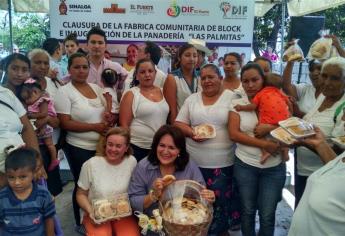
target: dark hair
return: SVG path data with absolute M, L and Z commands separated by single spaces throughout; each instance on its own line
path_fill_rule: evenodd
M 50 56 L 54 54 L 56 50 L 60 48 L 60 44 L 58 39 L 54 38 L 47 38 L 43 43 L 42 48 L 48 52 Z
M 78 47 L 79 43 L 79 42 L 77 38 L 77 34 L 75 33 L 70 33 L 70 34 L 66 36 L 67 37 L 63 40 L 63 44 L 64 44 L 68 41 L 73 41 Z
M 81 57 L 86 59 L 88 62 L 89 64 L 89 62 L 86 55 L 82 53 L 78 52 L 77 52 L 73 54 L 68 58 L 68 68 L 69 70 L 72 64 L 74 59 L 77 58 L 81 58 Z
M 283 85 L 282 77 L 278 74 L 276 73 L 267 73 L 269 74 L 265 75 L 264 80 L 264 86 L 271 86 L 276 88 L 281 89 Z
M 220 70 L 215 64 L 210 63 L 208 64 L 203 65 L 200 69 L 200 75 L 201 73 L 201 72 L 203 69 L 210 68 L 220 77 L 222 77 Z
M 107 87 L 113 87 L 117 82 L 117 81 L 121 79 L 121 75 L 119 74 L 115 71 L 113 69 L 107 68 L 108 69 L 104 69 L 101 75 L 102 80 L 103 84 Z
M 161 56 L 161 50 L 159 46 L 155 43 L 150 41 L 146 41 L 145 44 L 145 53 L 146 53 L 150 54 L 150 58 L 155 65 L 157 65 L 159 63 Z
M 17 149 L 16 149 L 11 152 L 6 156 L 5 163 L 5 171 L 11 170 L 15 170 L 15 171 L 22 168 L 29 168 L 30 170 L 34 172 L 36 168 L 37 163 L 36 162 L 36 158 L 39 154 L 38 153 L 35 149 L 27 147 L 22 147 Z
M 180 66 L 181 58 L 182 56 L 185 51 L 191 48 L 195 48 L 197 50 L 194 46 L 194 45 L 186 43 L 187 44 L 184 44 L 179 48 L 176 59 L 175 66 L 176 69 L 180 68 L 181 64 Z
M 315 59 L 311 59 L 313 60 L 310 60 L 308 64 L 308 68 L 309 72 L 310 72 L 314 71 L 318 66 L 320 71 L 321 71 L 322 64 L 323 63 Z
M 256 70 L 262 78 L 264 81 L 265 75 L 261 67 L 256 63 L 247 63 L 246 65 L 242 67 L 240 77 L 241 75 L 241 79 L 242 81 L 242 77 L 245 71 L 252 69 Z
M 20 88 L 19 94 L 19 98 L 23 103 L 27 97 L 31 97 L 32 94 L 35 89 L 37 89 L 42 92 L 43 92 L 43 90 L 41 86 L 38 82 L 35 82 L 31 83 L 23 83 L 23 84 Z M 32 79 L 36 80 L 36 81 L 40 79 L 33 77 Z M 24 95 L 25 92 L 25 97 Z
M 129 44 L 126 49 L 127 52 L 128 48 L 133 47 L 134 47 L 138 50 L 139 50 L 138 46 L 135 44 Z
M 151 146 L 151 150 L 148 156 L 148 161 L 153 165 L 157 165 L 161 164 L 157 156 L 157 149 L 160 141 L 164 135 L 170 135 L 172 138 L 176 147 L 178 148 L 180 152 L 178 157 L 176 159 L 174 164 L 177 172 L 178 171 L 184 170 L 189 161 L 189 153 L 187 152 L 186 145 L 186 140 L 184 135 L 182 131 L 177 127 L 170 125 L 164 125 L 158 129 L 153 138 L 152 144 Z
M 256 62 L 261 60 L 269 63 L 270 70 L 272 70 L 272 64 L 271 60 L 270 60 L 267 58 L 260 56 L 259 56 L 254 59 L 255 64 Z
M 87 43 L 88 43 L 91 36 L 92 35 L 98 35 L 103 37 L 105 42 L 106 43 L 107 43 L 107 39 L 106 37 L 105 30 L 104 32 L 101 28 L 97 27 L 93 27 L 88 31 L 87 36 Z
M 154 69 L 155 67 L 155 65 L 151 59 L 147 58 L 142 58 L 144 59 L 140 59 L 136 64 L 135 69 L 133 75 L 133 79 L 130 84 L 130 88 L 135 87 L 139 85 L 139 80 L 137 78 L 137 72 L 141 64 L 148 62 L 150 62 L 152 65 Z
M 224 62 L 226 59 L 226 57 L 231 56 L 235 57 L 236 60 L 239 64 L 241 68 L 243 63 L 243 62 L 240 54 L 235 52 L 231 52 L 224 55 Z
M 30 71 L 31 65 L 31 63 L 28 57 L 19 53 L 14 53 L 10 55 L 1 60 L 1 66 L 5 73 L 3 80 L 2 79 L 1 83 L 4 84 L 8 82 L 8 69 L 11 64 L 13 61 L 18 60 L 19 60 L 27 64 Z M 16 90 L 16 94 L 18 94 L 18 90 L 17 92 Z M 17 88 L 15 89 L 17 90 Z

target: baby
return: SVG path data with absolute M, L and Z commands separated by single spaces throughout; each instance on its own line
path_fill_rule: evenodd
M 27 105 L 29 119 L 43 119 L 49 116 L 56 117 L 56 112 L 54 108 L 53 102 L 49 96 L 34 79 L 29 79 L 24 83 L 20 93 L 21 100 Z M 59 165 L 59 161 L 57 158 L 57 151 L 53 142 L 52 136 L 53 132 L 53 128 L 47 124 L 41 127 L 37 127 L 36 132 L 39 139 L 44 142 L 47 147 L 50 154 L 51 161 L 47 171 L 52 171 Z
M 282 79 L 280 75 L 275 73 L 269 73 L 265 78 L 264 83 L 265 87 L 255 95 L 250 104 L 246 105 L 236 105 L 235 108 L 238 111 L 257 111 L 259 119 L 259 124 L 269 124 L 274 126 L 278 126 L 280 121 L 288 119 L 291 115 L 292 107 L 288 97 L 282 92 Z M 283 160 L 285 161 L 289 160 L 288 149 L 287 147 L 282 149 Z M 263 165 L 270 155 L 269 153 L 263 150 L 263 154 L 260 162 Z

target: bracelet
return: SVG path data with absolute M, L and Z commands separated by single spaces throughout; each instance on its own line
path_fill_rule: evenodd
M 156 195 L 155 196 L 155 192 L 152 188 L 149 192 L 149 197 L 152 202 L 154 202 L 158 201 L 158 199 Z

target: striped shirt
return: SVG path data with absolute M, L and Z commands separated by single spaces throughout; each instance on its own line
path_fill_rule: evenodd
M 0 235 L 5 236 L 14 236 L 18 235 L 33 236 L 45 236 L 45 220 L 54 216 L 55 214 L 55 206 L 52 197 L 48 191 L 42 187 L 34 183 L 33 186 L 32 192 L 28 198 L 24 200 L 19 200 L 10 188 L 6 187 L 0 191 Z

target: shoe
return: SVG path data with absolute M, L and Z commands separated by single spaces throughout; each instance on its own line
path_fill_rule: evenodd
M 75 225 L 74 230 L 81 235 L 86 235 L 86 230 L 84 226 L 85 225 Z
M 58 166 L 59 166 L 60 162 L 58 159 L 54 159 L 53 162 L 52 160 L 48 168 L 48 170 L 49 172 L 53 170 Z

